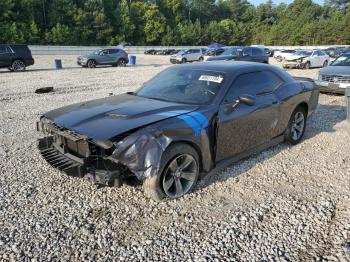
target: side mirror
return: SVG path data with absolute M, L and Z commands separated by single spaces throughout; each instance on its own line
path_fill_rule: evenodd
M 250 95 L 243 95 L 239 97 L 239 100 L 240 102 L 245 104 L 249 106 L 253 106 L 255 104 L 256 98 L 254 96 Z

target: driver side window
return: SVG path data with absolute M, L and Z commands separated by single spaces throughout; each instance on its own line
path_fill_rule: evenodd
M 234 102 L 239 96 L 243 95 L 251 95 L 255 96 L 267 94 L 271 92 L 282 83 L 281 79 L 273 73 L 269 71 L 257 71 L 259 72 L 254 72 L 242 74 L 237 77 L 233 84 L 230 88 L 224 99 L 224 103 Z

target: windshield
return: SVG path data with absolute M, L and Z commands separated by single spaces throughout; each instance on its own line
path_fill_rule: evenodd
M 148 82 L 135 94 L 142 97 L 179 103 L 203 105 L 211 103 L 219 91 L 224 81 L 224 74 L 218 72 L 181 68 L 172 68 L 164 71 Z
M 226 49 L 222 54 L 223 55 L 233 55 L 237 56 L 238 54 L 239 49 L 237 48 L 228 48 L 230 49 Z
M 180 50 L 177 54 L 181 55 L 187 52 L 189 50 Z
M 331 65 L 334 66 L 350 66 L 350 55 L 348 56 L 344 56 L 340 57 L 333 61 Z
M 296 51 L 294 54 L 294 55 L 299 56 L 311 56 L 312 52 L 311 51 L 299 50 L 300 51 Z

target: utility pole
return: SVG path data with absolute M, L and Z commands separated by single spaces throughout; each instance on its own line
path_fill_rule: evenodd
M 187 0 L 188 10 L 188 19 L 190 23 L 191 21 L 191 10 L 192 0 Z
M 42 0 L 43 15 L 45 28 L 46 28 L 46 15 L 45 4 L 45 0 Z

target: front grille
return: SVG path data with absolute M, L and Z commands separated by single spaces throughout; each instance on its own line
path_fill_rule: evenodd
M 65 172 L 69 175 L 76 176 L 83 176 L 86 172 L 85 166 L 83 160 L 67 154 L 62 153 L 59 149 L 53 146 L 53 137 L 46 137 L 38 140 L 38 147 L 42 156 L 49 164 L 58 169 Z
M 322 82 L 323 81 L 334 83 L 350 83 L 350 76 L 333 75 L 321 75 Z
M 97 147 L 93 144 L 84 139 L 71 139 L 71 137 L 61 136 L 63 135 L 58 134 L 54 134 L 53 137 L 53 143 L 60 148 L 68 153 L 69 153 L 78 157 L 86 158 L 92 155 L 96 155 L 97 153 Z

